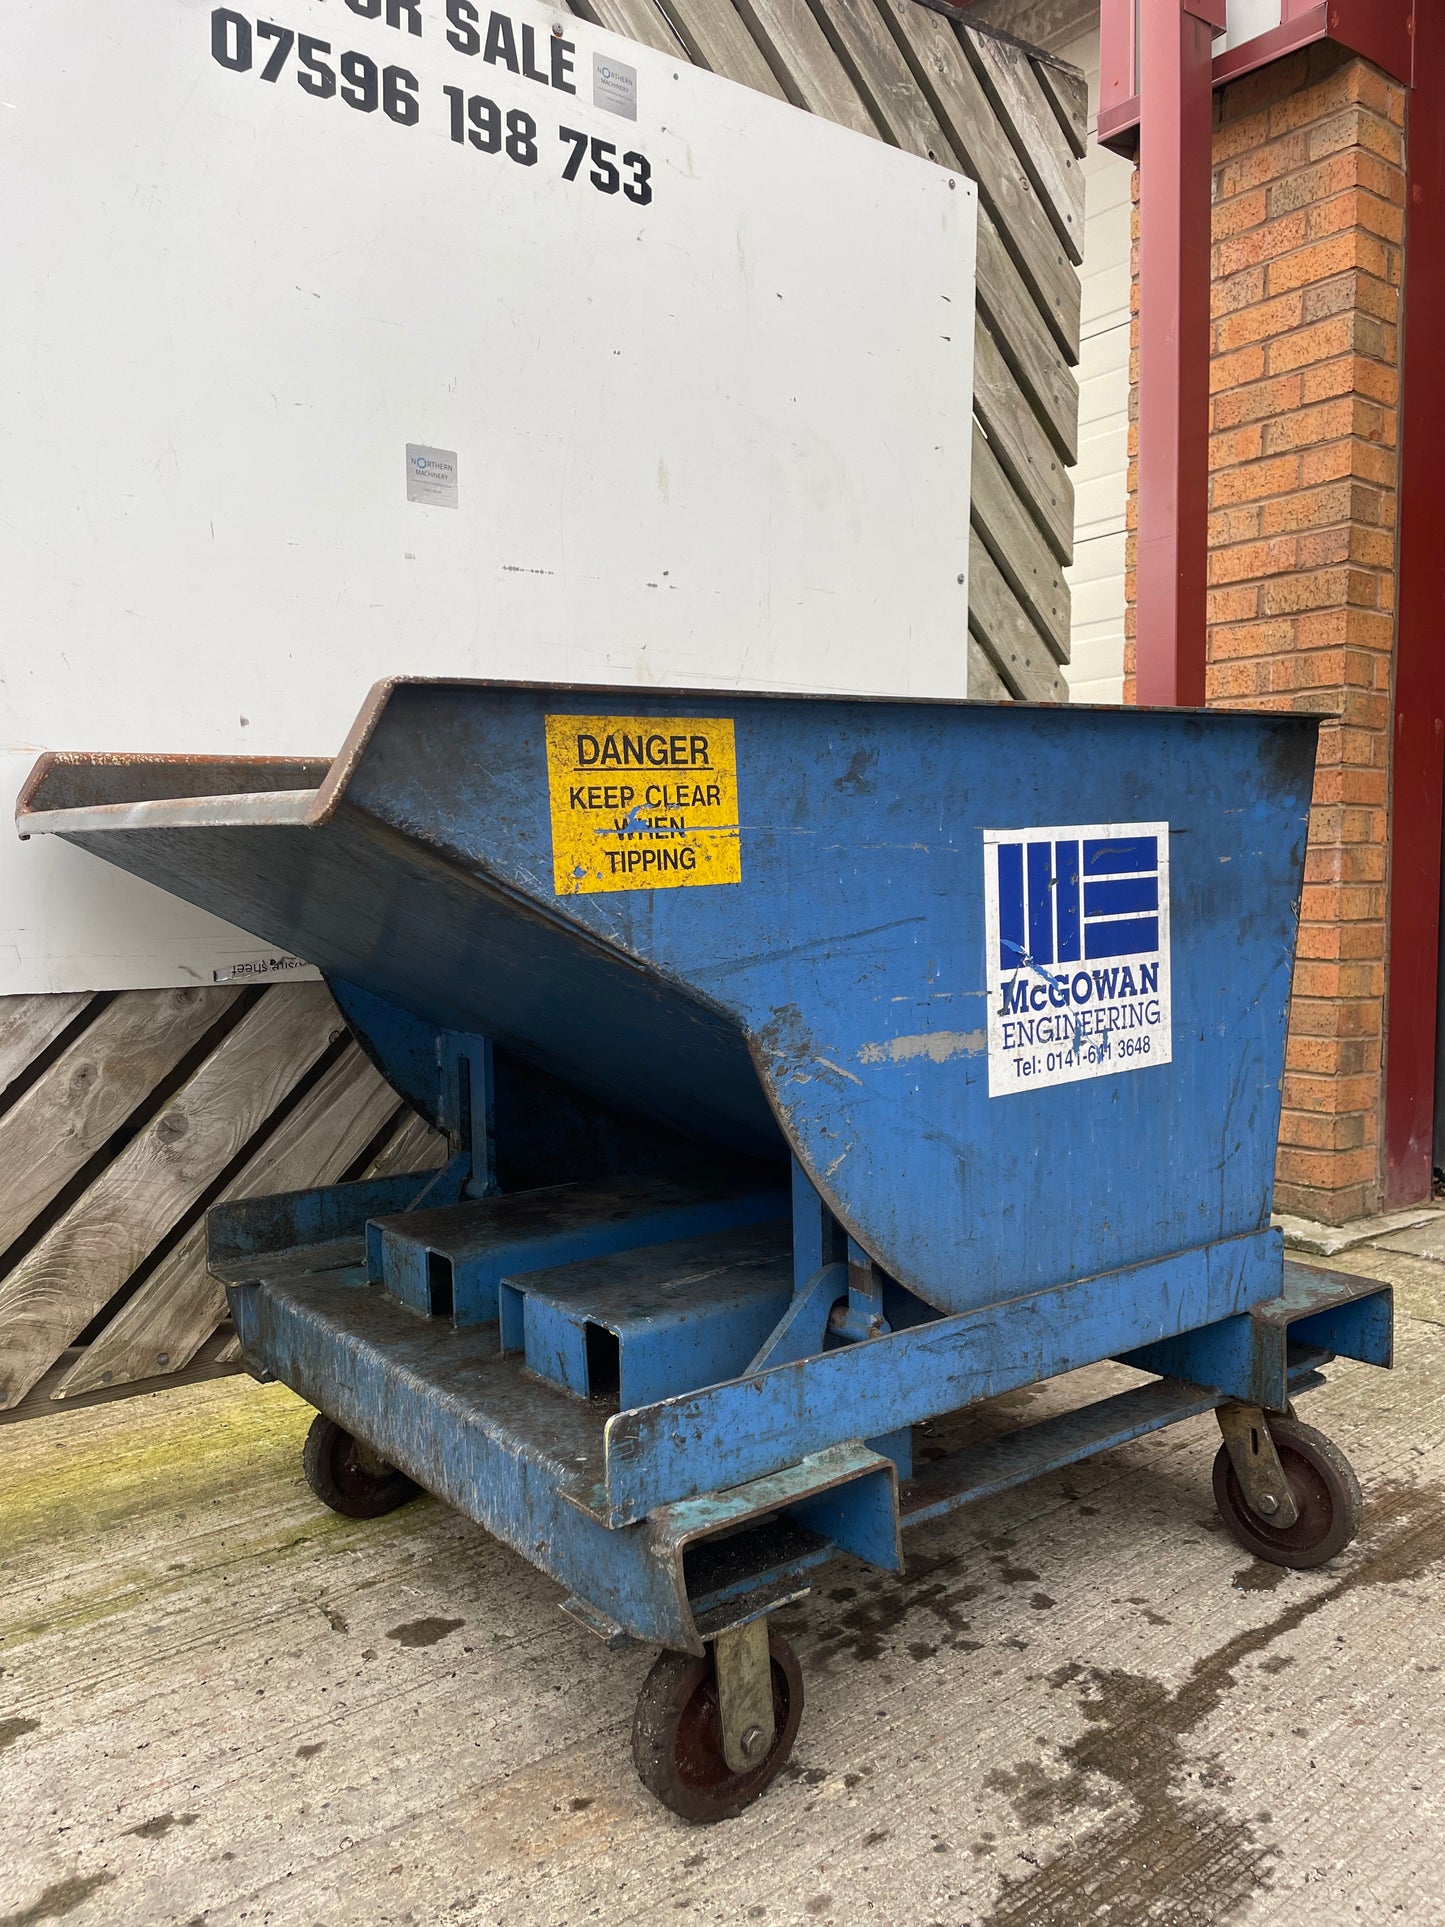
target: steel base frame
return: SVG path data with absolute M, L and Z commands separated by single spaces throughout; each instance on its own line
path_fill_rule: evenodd
M 743 1376 L 626 1410 L 537 1375 L 494 1322 L 456 1323 L 401 1302 L 368 1274 L 363 1231 L 376 1214 L 405 1209 L 406 1179 L 221 1207 L 211 1216 L 212 1267 L 225 1277 L 245 1356 L 255 1371 L 282 1381 L 418 1484 L 477 1521 L 566 1588 L 568 1609 L 612 1645 L 639 1640 L 690 1652 L 807 1591 L 810 1573 L 841 1553 L 901 1572 L 903 1529 L 1233 1400 L 1281 1412 L 1336 1354 L 1383 1366 L 1391 1362 L 1391 1292 L 1375 1282 L 1282 1262 L 1277 1233 L 1266 1231 L 952 1317 L 937 1317 L 876 1335 L 749 1370 Z M 909 1426 L 976 1406 L 999 1394 L 1109 1358 L 1158 1375 L 1150 1382 L 938 1460 L 912 1475 Z M 839 1264 L 831 1331 L 845 1329 L 851 1297 L 868 1297 Z M 1160 1305 L 1185 1331 L 1159 1336 Z M 793 1302 L 817 1295 L 815 1273 Z

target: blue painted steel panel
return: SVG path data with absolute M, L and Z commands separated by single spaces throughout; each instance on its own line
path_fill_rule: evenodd
M 446 1029 L 481 1033 L 596 1097 L 672 1129 L 765 1156 L 791 1148 L 839 1222 L 896 1278 L 940 1310 L 961 1310 L 1239 1235 L 1267 1223 L 1287 998 L 1313 762 L 1314 719 L 1283 715 L 1085 710 L 409 683 L 384 690 L 305 826 L 163 827 L 76 831 L 73 839 Z M 990 1098 L 985 1056 L 984 831 L 1064 826 L 1168 822 L 1173 1000 L 1173 1060 Z M 544 719 L 601 713 L 730 719 L 736 732 L 741 883 L 555 895 Z M 1083 879 L 1148 874 L 1148 836 L 1084 836 Z M 1119 955 L 1149 917 L 1097 922 L 1082 907 L 1086 958 Z
M 1073 1283 L 773 1368 L 751 1377 L 618 1415 L 607 1422 L 605 1474 L 587 1502 L 616 1526 L 640 1518 L 655 1506 L 760 1476 L 843 1436 L 877 1436 L 1118 1353 L 1154 1334 L 1209 1324 L 1259 1301 L 1280 1277 L 1281 1234 L 1269 1229 L 1140 1267 L 1136 1274 L 1113 1274 Z

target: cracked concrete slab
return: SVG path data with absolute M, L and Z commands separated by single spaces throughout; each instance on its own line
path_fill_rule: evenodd
M 1339 1364 L 1303 1412 L 1353 1457 L 1367 1494 L 1363 1537 L 1328 1571 L 1295 1575 L 1248 1560 L 1220 1528 L 1208 1492 L 1217 1428 L 1197 1420 L 915 1533 L 901 1582 L 840 1561 L 785 1621 L 803 1664 L 809 1702 L 791 1769 L 763 1802 L 723 1827 L 693 1831 L 649 1803 L 630 1769 L 628 1725 L 648 1654 L 610 1655 L 561 1612 L 556 1588 L 476 1528 L 430 1500 L 372 1524 L 325 1514 L 300 1481 L 299 1450 L 310 1412 L 282 1389 L 229 1380 L 24 1424 L 0 1437 L 0 1927 L 59 1920 L 73 1927 L 388 1927 L 388 1923 L 571 1927 L 576 1923 L 888 1923 L 903 1927 L 1304 1927 L 1445 1920 L 1445 1325 L 1445 1294 L 1405 1285 L 1396 1373 Z M 1114 1381 L 1107 1366 L 999 1403 L 1007 1425 Z M 1350 1269 L 1421 1264 L 1417 1256 L 1352 1252 Z

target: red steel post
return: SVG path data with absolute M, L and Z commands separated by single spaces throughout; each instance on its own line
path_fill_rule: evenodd
M 1433 0 L 1416 9 L 1413 88 L 1408 100 L 1406 260 L 1403 303 L 1397 619 L 1391 792 L 1386 1038 L 1385 1191 L 1388 1204 L 1409 1204 L 1429 1199 L 1431 1187 L 1441 869 L 1442 766 L 1445 762 L 1445 563 L 1442 559 L 1442 519 L 1445 515 L 1445 369 L 1441 360 L 1439 329 L 1445 309 L 1445 9 Z
M 1205 700 L 1212 127 L 1212 37 L 1224 24 L 1224 0 L 1139 0 L 1137 33 L 1140 103 L 1139 301 L 1136 700 L 1141 704 L 1202 706 Z

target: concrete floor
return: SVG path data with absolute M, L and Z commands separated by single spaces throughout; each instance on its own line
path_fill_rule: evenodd
M 1200 1420 L 988 1503 L 911 1538 L 911 1573 L 901 1583 L 840 1563 L 786 1622 L 803 1663 L 809 1703 L 790 1772 L 762 1802 L 722 1828 L 688 1830 L 644 1796 L 629 1764 L 628 1725 L 648 1653 L 610 1655 L 558 1610 L 557 1589 L 471 1525 L 428 1500 L 372 1525 L 323 1513 L 298 1474 L 308 1411 L 284 1391 L 227 1379 L 0 1430 L 0 1926 L 239 1923 L 571 1927 L 576 1923 L 888 1923 L 903 1927 L 1213 1927 L 1445 1922 L 1445 1248 L 1439 1252 L 1349 1252 L 1340 1265 L 1400 1278 L 1399 1369 L 1391 1376 L 1339 1365 L 1304 1413 L 1350 1452 L 1367 1493 L 1364 1535 L 1330 1572 L 1293 1575 L 1246 1560 L 1216 1521 L 1207 1484 L 1218 1431 Z M 1008 1402 L 1011 1423 L 1060 1395 Z

